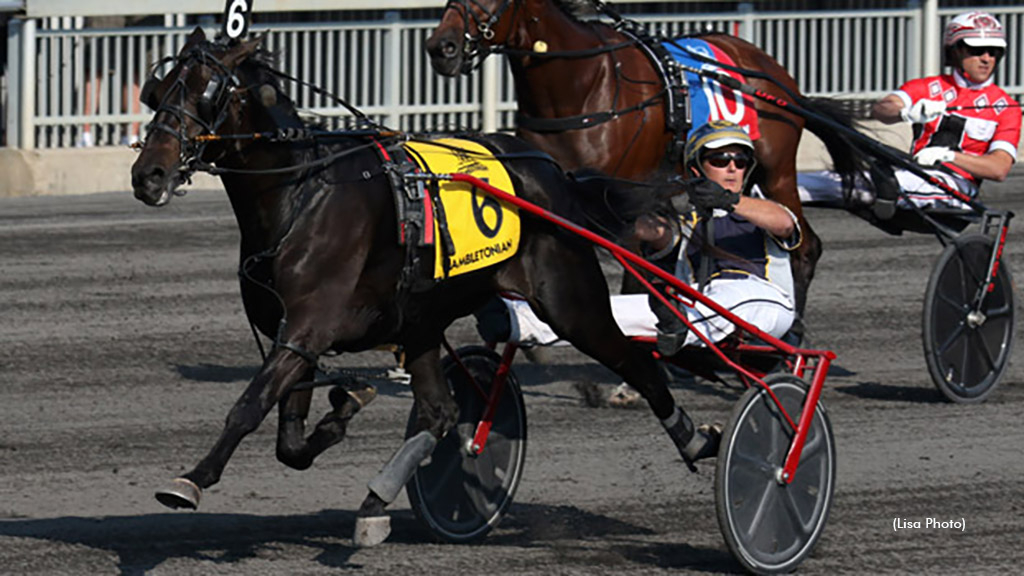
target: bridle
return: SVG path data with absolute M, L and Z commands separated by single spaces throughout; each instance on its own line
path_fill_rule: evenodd
M 488 10 L 477 0 L 448 0 L 445 8 L 445 12 L 452 9 L 459 11 L 464 24 L 463 63 L 460 72 L 466 74 L 479 67 L 489 54 L 503 50 L 503 43 L 493 42 L 495 34 L 493 27 L 498 23 L 510 6 L 515 5 L 515 9 L 512 14 L 512 22 L 513 26 L 519 13 L 520 4 L 519 0 L 503 0 L 496 10 L 492 12 Z M 483 14 L 482 18 L 477 16 L 477 12 L 471 9 L 470 3 L 474 6 Z M 487 46 L 481 41 L 488 41 Z M 511 24 L 509 30 L 514 29 Z
M 153 119 L 146 127 L 147 138 L 155 131 L 164 132 L 173 136 L 179 142 L 179 157 L 176 165 L 179 182 L 187 182 L 196 171 L 202 169 L 202 161 L 209 139 L 204 137 L 213 136 L 226 120 L 231 109 L 229 105 L 232 98 L 238 98 L 239 103 L 244 105 L 247 89 L 240 90 L 241 84 L 235 72 L 209 51 L 206 43 L 174 57 L 164 58 L 154 66 L 154 70 L 169 62 L 180 64 L 180 69 L 173 83 L 165 94 L 157 108 Z M 186 81 L 191 70 L 196 64 L 212 68 L 214 72 L 196 103 L 196 113 L 186 107 L 187 86 Z M 140 99 L 145 100 L 161 81 L 154 72 L 143 86 Z M 197 134 L 189 135 L 186 130 L 186 119 L 190 120 L 201 129 Z M 170 125 L 163 119 L 168 115 L 176 119 L 177 127 Z M 180 195 L 185 193 L 175 188 L 175 194 Z

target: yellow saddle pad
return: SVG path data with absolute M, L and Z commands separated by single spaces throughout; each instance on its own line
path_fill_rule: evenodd
M 520 223 L 517 209 L 513 206 L 505 206 L 486 192 L 461 182 L 441 181 L 440 196 L 455 251 L 449 258 L 448 276 L 455 276 L 502 262 L 515 254 L 520 243 Z M 465 173 L 476 177 L 503 191 L 514 195 L 513 185 L 503 165 L 489 150 L 480 144 L 469 140 L 447 138 L 429 141 L 412 141 L 404 144 L 405 150 L 422 171 L 436 173 Z M 435 255 L 434 277 L 438 279 L 445 277 L 442 261 L 442 243 L 439 238 L 437 221 L 434 217 Z

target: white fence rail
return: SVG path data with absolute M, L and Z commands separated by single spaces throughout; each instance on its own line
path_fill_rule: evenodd
M 152 62 L 177 52 L 190 30 L 180 18 L 168 18 L 169 27 L 84 30 L 76 18 L 12 21 L 7 41 L 9 54 L 7 120 L 7 145 L 26 149 L 119 144 L 138 138 L 151 112 L 138 103 L 138 90 Z M 380 21 L 330 24 L 287 24 L 253 29 L 268 32 L 267 46 L 281 55 L 280 68 L 340 96 L 388 126 L 415 131 L 458 129 L 503 129 L 513 127 L 514 90 L 507 66 L 502 61 L 488 62 L 483 74 L 444 80 L 432 72 L 423 45 L 437 21 L 402 20 L 395 11 Z M 926 27 L 940 28 L 956 10 L 939 10 L 939 22 L 925 22 L 921 9 L 788 13 L 744 12 L 702 16 L 666 15 L 637 18 L 652 27 L 674 35 L 709 28 L 741 36 L 776 57 L 796 78 L 804 94 L 876 99 L 924 71 L 925 54 L 939 50 L 939 46 L 923 46 Z M 1024 91 L 1024 7 L 989 9 L 1001 18 L 1012 41 L 996 80 L 1015 97 Z M 299 85 L 288 89 L 300 107 L 339 126 L 347 116 L 345 109 Z

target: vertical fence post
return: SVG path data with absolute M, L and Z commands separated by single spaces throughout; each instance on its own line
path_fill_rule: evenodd
M 922 33 L 921 37 L 922 65 L 921 76 L 927 76 L 938 75 L 941 71 L 941 54 L 940 21 L 938 15 L 938 0 L 924 0 L 922 7 Z
M 8 88 L 5 93 L 7 97 L 4 112 L 6 116 L 6 146 L 13 148 L 20 148 L 20 98 L 21 64 L 23 60 L 20 38 L 23 20 L 16 18 L 9 20 L 7 37 L 2 40 L 7 42 L 7 61 L 6 84 Z
M 36 20 L 29 18 L 22 21 L 20 51 L 21 66 L 20 83 L 20 147 L 25 150 L 35 149 L 35 123 L 37 82 L 36 65 Z
M 491 57 L 484 60 L 482 67 L 481 123 L 483 132 L 495 132 L 498 128 L 498 74 L 503 63 L 502 59 L 492 55 Z
M 922 48 L 924 44 L 923 34 L 922 11 L 920 0 L 908 0 L 907 6 L 911 11 L 905 26 L 907 37 L 905 45 L 906 52 L 906 70 L 903 78 L 898 78 L 897 82 L 904 82 L 910 79 L 922 77 L 923 57 Z
M 382 62 L 384 75 L 383 96 L 383 102 L 385 114 L 384 125 L 396 129 L 401 129 L 402 116 L 401 111 L 401 80 L 403 65 L 401 22 L 400 13 L 396 11 L 390 11 L 385 14 L 385 20 L 387 27 L 385 43 L 385 54 Z
M 742 2 L 737 7 L 737 11 L 739 16 L 740 28 L 738 35 L 742 39 L 755 44 L 755 15 L 754 4 L 750 2 Z

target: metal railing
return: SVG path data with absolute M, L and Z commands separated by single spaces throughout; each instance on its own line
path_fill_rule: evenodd
M 254 27 L 253 32 L 267 32 L 266 46 L 280 55 L 281 69 L 336 94 L 387 126 L 414 131 L 457 129 L 505 129 L 513 127 L 514 89 L 507 65 L 493 57 L 473 76 L 448 79 L 434 75 L 422 46 L 437 20 L 404 20 L 394 11 L 381 20 L 361 22 L 282 24 Z M 138 102 L 138 91 L 153 62 L 177 52 L 191 31 L 180 17 L 167 19 L 171 27 L 88 30 L 67 25 L 71 17 L 38 25 L 35 20 L 11 21 L 8 43 L 9 52 L 7 140 L 10 147 L 49 148 L 83 145 L 116 145 L 137 139 L 152 113 Z M 758 13 L 748 9 L 731 14 L 646 16 L 638 19 L 653 28 L 675 35 L 709 28 L 743 37 L 772 55 L 797 79 L 803 93 L 874 100 L 923 72 L 926 51 L 939 51 L 939 46 L 923 46 L 927 26 L 937 29 L 962 8 L 939 10 L 939 22 L 925 23 L 920 9 L 783 13 Z M 1013 41 L 996 79 L 1012 96 L 1024 93 L 1024 6 L 989 9 L 1000 17 Z M 345 109 L 303 86 L 287 86 L 288 92 L 308 114 L 320 117 L 329 126 L 342 126 L 348 117 Z

